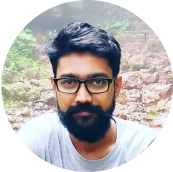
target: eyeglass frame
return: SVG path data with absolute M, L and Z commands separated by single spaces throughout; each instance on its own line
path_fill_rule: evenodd
M 74 94 L 78 92 L 82 83 L 84 84 L 87 91 L 91 94 L 99 94 L 104 93 L 108 91 L 110 87 L 110 84 L 117 79 L 117 76 L 113 77 L 112 79 L 108 78 L 92 78 L 84 80 L 82 80 L 74 78 L 70 78 L 66 77 L 62 78 L 53 78 L 53 80 L 56 86 L 58 91 L 62 93 L 70 94 Z M 59 80 L 63 80 L 61 79 L 72 79 L 78 81 L 79 83 L 77 90 L 75 92 L 71 93 L 64 92 L 59 90 L 58 85 L 59 84 L 57 84 Z M 92 80 L 94 79 L 99 79 L 108 81 L 108 87 L 106 91 L 98 92 L 99 93 L 94 93 L 89 90 L 87 85 L 86 82 L 90 81 L 88 80 Z

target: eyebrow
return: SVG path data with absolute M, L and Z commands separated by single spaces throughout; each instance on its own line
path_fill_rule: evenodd
M 109 78 L 107 74 L 102 72 L 98 72 L 100 73 L 95 73 L 87 75 L 86 77 L 87 79 L 101 77 L 105 78 Z M 78 75 L 76 74 L 70 73 L 66 73 L 68 74 L 63 74 L 58 78 L 71 78 L 80 79 Z

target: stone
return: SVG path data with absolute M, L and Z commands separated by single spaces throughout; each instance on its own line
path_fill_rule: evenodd
M 142 75 L 142 79 L 144 84 L 148 84 L 157 83 L 159 80 L 159 73 L 157 72 L 153 73 L 152 74 L 150 73 L 146 73 Z
M 39 87 L 34 86 L 27 92 L 27 96 L 25 97 L 27 97 L 27 101 L 33 101 L 39 99 L 41 95 L 41 91 Z
M 9 122 L 13 122 L 13 118 L 9 115 L 7 115 L 8 120 Z
M 140 72 L 135 72 L 136 71 L 132 72 L 127 72 L 122 74 L 122 87 L 125 89 L 138 89 L 142 88 L 142 82 Z
M 135 55 L 129 58 L 128 63 L 129 68 L 132 68 L 134 72 L 135 71 L 138 71 L 143 68 L 145 68 L 146 61 L 146 57 L 145 56 L 140 54 L 141 55 Z
M 21 124 L 17 123 L 14 123 L 12 127 L 14 131 L 15 130 L 19 130 L 21 128 Z
M 148 41 L 147 46 L 148 44 L 148 51 L 152 52 L 153 53 L 161 53 L 162 51 L 166 51 L 165 50 L 160 40 L 158 39 L 148 39 L 147 43 Z
M 23 78 L 28 80 L 35 79 L 39 80 L 41 76 L 38 69 L 37 70 L 32 68 L 29 69 L 23 72 L 22 77 L 23 75 Z
M 161 99 L 163 99 L 170 98 L 172 94 L 172 84 L 168 84 L 162 85 L 164 84 L 160 85 L 162 84 L 155 86 L 154 89 L 157 93 L 158 92 L 159 95 Z
M 22 109 L 21 108 L 20 115 L 26 117 L 31 115 L 30 110 L 28 107 L 26 107 Z

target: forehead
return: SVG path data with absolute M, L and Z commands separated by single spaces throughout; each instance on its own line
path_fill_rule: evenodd
M 58 62 L 57 71 L 57 77 L 59 77 L 64 74 L 72 74 L 76 75 L 81 78 L 85 78 L 87 76 L 91 74 L 98 73 L 104 73 L 108 75 L 110 77 L 112 77 L 112 70 L 109 65 L 107 60 L 101 57 L 88 53 L 71 53 L 60 58 Z

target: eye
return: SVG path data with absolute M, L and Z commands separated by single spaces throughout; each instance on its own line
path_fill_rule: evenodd
M 101 84 L 102 82 L 102 80 L 94 80 L 93 83 L 97 84 Z
M 76 80 L 72 79 L 63 79 L 62 81 L 61 79 L 61 84 L 64 85 L 69 85 L 76 84 L 78 82 Z
M 92 84 L 99 85 L 105 84 L 106 82 L 106 80 L 100 79 L 93 79 L 92 82 Z
M 73 83 L 73 81 L 71 80 L 67 80 L 63 82 L 66 84 L 70 84 L 69 85 Z

